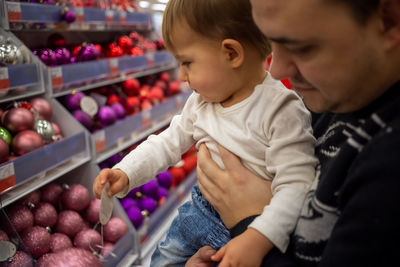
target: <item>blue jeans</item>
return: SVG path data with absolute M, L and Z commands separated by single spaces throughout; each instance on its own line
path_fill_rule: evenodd
M 159 244 L 152 256 L 150 266 L 154 267 L 171 266 L 184 266 L 187 260 L 203 246 L 208 245 L 216 249 L 218 249 L 226 244 L 230 239 L 229 231 L 220 219 L 218 214 L 208 201 L 202 195 L 197 185 L 192 190 L 192 201 L 185 202 L 178 210 L 179 214 L 174 219 L 166 235 L 166 239 Z

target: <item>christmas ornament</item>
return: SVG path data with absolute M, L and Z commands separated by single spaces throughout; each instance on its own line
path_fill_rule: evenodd
M 139 100 L 142 102 L 149 99 L 149 93 L 150 87 L 148 86 L 142 86 L 139 90 Z
M 181 92 L 180 82 L 178 81 L 174 81 L 170 83 L 168 90 L 168 95 L 173 95 L 177 94 Z
M 150 100 L 148 99 L 146 99 L 142 101 L 141 105 L 141 109 L 142 111 L 151 109 L 153 105 L 152 104 Z
M 135 207 L 130 207 L 126 212 L 128 217 L 136 229 L 138 229 L 141 225 L 143 221 L 144 218 L 142 213 L 140 209 Z
M 158 191 L 159 184 L 158 184 L 157 180 L 152 180 L 147 183 L 142 185 L 141 188 L 141 192 L 145 195 L 149 196 L 153 198 L 156 198 Z
M 33 210 L 34 221 L 36 225 L 44 227 L 51 227 L 55 225 L 57 221 L 57 217 L 58 215 L 56 210 L 52 204 L 45 202 L 40 202 Z
M 180 167 L 171 167 L 169 170 L 172 176 L 172 186 L 174 187 L 178 185 L 184 180 L 186 175 L 184 170 Z
M 40 189 L 41 193 L 41 197 L 42 201 L 45 201 L 50 203 L 56 206 L 58 205 L 61 194 L 63 190 L 61 186 L 58 184 L 54 182 L 51 182 Z
M 83 61 L 88 61 L 95 60 L 97 59 L 99 55 L 98 51 L 94 45 L 92 44 L 83 44 L 77 56 L 77 60 L 82 62 Z
M 121 48 L 125 54 L 130 54 L 130 51 L 132 47 L 133 43 L 131 39 L 127 36 L 123 36 L 118 39 L 118 44 Z
M 66 46 L 66 41 L 64 37 L 59 33 L 54 33 L 50 35 L 48 39 L 48 46 L 51 48 L 61 48 Z
M 71 54 L 68 49 L 64 48 L 57 48 L 54 50 L 56 59 L 56 64 L 59 65 L 67 64 L 71 62 Z
M 170 75 L 166 72 L 162 72 L 159 77 L 159 79 L 167 83 L 167 85 L 170 81 Z
M 158 189 L 157 196 L 155 199 L 158 201 L 162 200 L 160 199 L 166 198 L 164 199 L 168 198 L 168 190 L 165 188 L 160 186 Z
M 53 142 L 55 139 L 55 133 L 52 125 L 49 121 L 45 120 L 37 120 L 35 123 L 34 128 L 36 132 L 40 135 L 46 144 Z
M 55 66 L 57 63 L 56 56 L 54 51 L 50 49 L 44 49 L 40 51 L 39 56 L 39 57 L 42 62 L 48 66 Z
M 108 47 L 108 49 L 106 53 L 107 57 L 112 58 L 117 57 L 121 57 L 123 55 L 123 51 L 122 48 L 115 43 L 111 43 Z
M 115 94 L 110 94 L 107 98 L 106 104 L 108 105 L 112 105 L 113 104 L 118 103 L 122 100 L 121 97 L 120 97 Z
M 124 157 L 123 154 L 119 153 L 117 153 L 111 156 L 111 157 L 107 159 L 107 163 L 109 166 L 113 166 L 120 162 L 123 158 Z
M 2 123 L 7 129 L 13 133 L 32 129 L 34 124 L 34 118 L 33 113 L 28 110 L 27 109 L 18 107 L 19 108 L 13 108 L 5 112 L 2 117 Z
M 91 252 L 95 251 L 100 254 L 102 241 L 100 234 L 100 233 L 95 230 L 91 229 L 86 229 L 77 233 L 75 237 L 74 238 L 74 246 L 76 247 L 85 249 Z
M 123 82 L 122 84 L 122 88 L 125 94 L 129 96 L 137 96 L 139 93 L 140 86 L 140 82 L 137 79 L 133 78 L 132 79 L 128 79 Z
M 167 84 L 166 82 L 161 80 L 157 80 L 154 85 L 156 87 L 160 87 L 163 91 L 167 90 Z
M 11 223 L 14 228 L 17 232 L 20 232 L 27 228 L 33 226 L 34 222 L 34 218 L 32 213 L 27 207 L 19 205 L 13 205 L 8 211 L 8 216 Z M 3 229 L 6 230 L 7 232 L 7 229 Z M 10 234 L 10 232 L 7 233 Z
M 90 201 L 90 197 L 89 192 L 87 188 L 80 184 L 72 184 L 65 190 L 63 192 L 61 196 L 61 201 L 63 205 L 64 209 L 68 209 L 76 211 L 81 211 L 85 209 L 89 205 Z
M 160 186 L 165 187 L 163 188 L 169 189 L 171 187 L 172 181 L 172 175 L 169 170 L 168 170 L 156 175 L 156 178 Z
M 139 56 L 144 54 L 142 53 L 144 53 L 142 49 L 138 47 L 132 47 L 130 51 L 130 54 L 133 56 Z
M 115 103 L 111 105 L 111 107 L 113 110 L 115 114 L 117 119 L 119 119 L 119 120 L 124 118 L 125 116 L 125 110 L 122 104 L 118 103 Z
M 48 252 L 50 249 L 50 244 L 51 236 L 49 232 L 43 227 L 39 226 L 34 226 L 24 230 L 21 235 L 22 240 L 27 249 L 34 258 L 37 258 Z
M 92 127 L 93 123 L 91 117 L 86 113 L 80 110 L 77 110 L 72 113 L 73 117 L 78 121 L 86 128 L 90 130 Z
M 23 63 L 23 56 L 20 50 L 16 45 L 12 44 L 0 44 L 0 65 L 9 65 L 14 64 Z
M 140 111 L 140 102 L 138 98 L 134 96 L 133 96 L 126 98 L 126 99 L 123 103 L 125 110 L 127 114 L 134 114 Z
M 56 232 L 63 233 L 72 238 L 80 231 L 84 228 L 84 223 L 82 217 L 76 211 L 70 210 L 64 210 L 59 213 L 55 229 L 56 229 Z
M 107 106 L 104 106 L 100 108 L 97 114 L 97 117 L 103 127 L 105 127 L 115 123 L 116 119 L 116 115 L 114 111 L 111 107 Z
M 124 209 L 124 210 L 128 210 L 130 207 L 134 207 L 138 208 L 138 204 L 137 203 L 134 199 L 127 197 L 123 199 L 120 200 L 121 204 Z
M 51 122 L 51 124 L 53 128 L 55 136 L 62 136 L 62 132 L 60 127 L 59 126 L 59 125 L 54 122 Z
M 185 172 L 186 176 L 187 175 L 193 171 L 196 167 L 197 163 L 197 159 L 196 155 L 191 155 L 193 156 L 188 156 L 183 159 L 183 163 L 182 167 Z
M 35 150 L 43 146 L 44 144 L 43 140 L 39 134 L 31 130 L 26 130 L 21 132 L 20 132 L 13 138 L 12 147 L 13 152 L 17 154 L 18 155 L 23 155 L 30 152 Z
M 0 229 L 0 241 L 9 241 L 9 237 L 8 237 L 7 233 Z
M 113 251 L 114 247 L 113 243 L 109 242 L 105 242 L 102 249 L 101 254 L 104 258 Z
M 67 248 L 73 247 L 71 239 L 66 235 L 62 233 L 55 233 L 51 235 L 50 246 L 50 252 L 56 252 L 61 251 Z
M 149 197 L 144 197 L 138 200 L 139 207 L 143 212 L 143 210 L 148 211 L 149 215 L 150 214 L 155 211 L 157 207 L 157 203 L 153 198 Z
M 75 21 L 76 19 L 76 15 L 74 11 L 69 9 L 70 8 L 66 7 L 61 11 L 61 18 L 67 23 L 71 23 Z
M 149 98 L 152 99 L 152 102 L 158 104 L 156 103 L 160 103 L 163 100 L 164 96 L 164 92 L 160 87 L 154 86 L 150 89 L 149 96 Z
M 112 243 L 116 243 L 119 239 L 127 233 L 128 229 L 127 224 L 121 219 L 117 217 L 112 217 L 109 221 L 103 228 L 104 240 Z
M 22 199 L 18 201 L 18 204 L 28 207 L 28 208 L 32 209 L 38 205 L 41 199 L 41 194 L 40 190 L 35 190 L 30 193 L 22 198 Z
M 31 267 L 35 266 L 33 265 L 31 257 L 25 252 L 20 250 L 18 250 L 15 254 L 11 259 L 11 260 L 7 262 L 1 263 L 2 265 L 0 266 L 9 267 Z
M 134 188 L 128 192 L 127 197 L 134 198 L 139 198 L 143 196 L 142 192 L 140 191 L 141 189 L 141 187 L 137 187 L 135 188 Z
M 0 138 L 0 164 L 7 161 L 8 160 L 9 152 L 9 146 L 4 139 Z
M 50 120 L 52 116 L 52 108 L 49 102 L 44 98 L 37 97 L 30 100 L 29 102 L 32 106 L 39 114 L 39 119 L 48 120 Z
M 100 261 L 93 253 L 81 248 L 75 248 L 71 247 L 73 248 L 68 248 L 63 250 L 56 253 L 52 253 L 46 254 L 46 257 L 41 257 L 37 263 L 38 267 L 49 267 L 47 266 L 56 267 L 101 267 L 102 263 Z
M 79 110 L 80 108 L 80 103 L 81 99 L 86 95 L 81 92 L 73 92 L 69 95 L 67 95 L 63 101 L 64 104 L 68 110 L 72 112 L 72 111 Z
M 85 219 L 89 222 L 93 224 L 97 223 L 99 220 L 100 203 L 100 199 L 96 199 L 98 198 L 91 200 L 85 212 Z

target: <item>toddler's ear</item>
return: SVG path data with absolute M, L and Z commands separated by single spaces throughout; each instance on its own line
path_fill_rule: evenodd
M 380 4 L 380 13 L 383 26 L 385 39 L 384 42 L 385 48 L 390 50 L 396 47 L 398 48 L 400 45 L 400 0 L 382 0 Z
M 221 44 L 221 47 L 224 54 L 226 58 L 230 63 L 233 68 L 235 68 L 239 67 L 243 64 L 245 56 L 244 51 L 244 49 L 241 43 L 233 39 L 224 39 Z

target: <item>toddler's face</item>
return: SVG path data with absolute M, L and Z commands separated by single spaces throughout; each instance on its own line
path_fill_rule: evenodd
M 172 38 L 174 46 L 174 54 L 179 63 L 179 77 L 181 81 L 188 82 L 190 88 L 201 95 L 206 102 L 221 103 L 229 99 L 237 90 L 238 85 L 234 83 L 235 78 L 233 70 L 226 57 L 223 52 L 220 41 L 205 38 L 191 30 L 186 23 L 177 23 L 172 32 Z

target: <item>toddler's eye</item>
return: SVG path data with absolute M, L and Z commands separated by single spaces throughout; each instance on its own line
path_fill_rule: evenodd
M 187 61 L 185 61 L 180 64 L 183 66 L 184 66 L 188 67 L 191 63 L 192 62 Z

